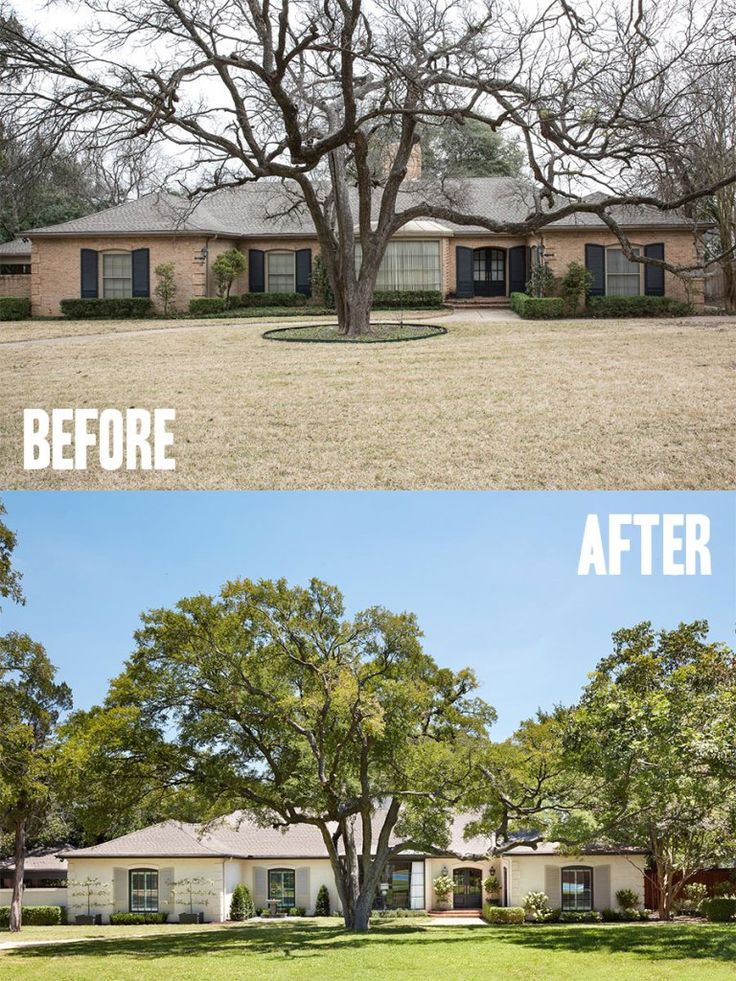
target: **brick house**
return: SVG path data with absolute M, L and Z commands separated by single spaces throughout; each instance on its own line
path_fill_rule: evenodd
M 292 210 L 281 184 L 263 182 L 214 192 L 200 203 L 158 192 L 92 215 L 23 233 L 32 243 L 30 290 L 33 315 L 56 315 L 63 297 L 153 296 L 155 267 L 161 262 L 174 262 L 178 307 L 185 308 L 192 297 L 216 295 L 211 266 L 218 254 L 235 246 L 248 256 L 247 270 L 232 292 L 300 292 L 311 295 L 311 270 L 319 248 L 308 213 Z M 596 215 L 581 214 L 551 223 L 538 235 L 515 237 L 428 219 L 414 221 L 405 226 L 389 244 L 377 285 L 378 290 L 439 290 L 450 302 L 506 305 L 511 292 L 524 290 L 533 258 L 543 256 L 557 276 L 563 274 L 570 260 L 584 262 L 593 274 L 593 294 L 672 296 L 702 304 L 702 280 L 685 280 L 657 267 L 627 261 L 615 237 Z M 617 208 L 612 213 L 642 255 L 685 266 L 696 264 L 701 230 L 682 214 L 667 214 L 647 207 Z M 466 178 L 459 188 L 463 211 L 505 221 L 521 222 L 530 211 L 528 185 L 514 178 Z M 429 186 L 418 180 L 405 183 L 397 208 L 415 202 Z

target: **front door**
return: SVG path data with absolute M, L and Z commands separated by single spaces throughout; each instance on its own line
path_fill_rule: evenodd
M 506 250 L 497 248 L 481 248 L 474 250 L 473 258 L 473 287 L 475 296 L 506 296 Z
M 468 868 L 456 868 L 453 872 L 454 887 L 453 892 L 453 909 L 480 909 L 482 905 L 482 885 L 481 881 L 482 873 L 480 869 Z

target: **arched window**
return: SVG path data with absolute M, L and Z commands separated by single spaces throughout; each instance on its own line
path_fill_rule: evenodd
M 132 869 L 129 873 L 129 907 L 131 912 L 158 912 L 159 908 L 159 874 L 157 870 L 149 869 Z
M 591 867 L 585 866 L 562 867 L 561 874 L 561 907 L 563 911 L 589 911 L 593 909 L 593 871 Z
M 296 906 L 295 885 L 295 869 L 277 868 L 268 870 L 268 903 L 275 902 L 279 910 L 287 910 Z

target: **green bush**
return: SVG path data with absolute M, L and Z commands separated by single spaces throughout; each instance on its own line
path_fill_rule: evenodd
M 244 308 L 277 307 L 285 308 L 306 306 L 307 298 L 303 293 L 269 293 L 265 292 L 261 293 L 255 293 L 246 293 L 239 296 L 235 302 L 235 306 Z
M 37 925 L 44 926 L 58 925 L 62 923 L 62 907 L 58 906 L 22 906 L 22 924 L 25 926 Z M 0 928 L 8 928 L 10 919 L 10 906 L 2 906 L 0 909 Z
M 617 891 L 615 895 L 618 906 L 623 909 L 626 910 L 636 909 L 639 904 L 639 896 L 636 891 L 629 889 L 622 889 Z
M 20 320 L 29 319 L 31 314 L 31 308 L 30 299 L 18 297 L 0 297 L 0 321 Z
M 425 910 L 400 909 L 389 909 L 371 912 L 371 917 L 386 920 L 405 918 L 425 918 L 427 914 Z
M 601 912 L 592 910 L 590 911 L 561 911 L 559 919 L 560 923 L 581 923 L 602 922 L 603 918 Z
M 288 909 L 288 915 L 292 917 L 302 917 L 306 915 L 306 911 L 305 908 L 299 907 L 292 907 Z
M 608 908 L 601 911 L 601 917 L 604 922 L 628 922 L 647 921 L 649 918 L 649 911 L 643 909 L 633 908 L 612 909 Z
M 319 890 L 317 896 L 315 910 L 315 916 L 330 916 L 330 901 L 329 892 L 326 886 L 322 885 Z
M 372 309 L 438 309 L 442 307 L 443 294 L 439 291 L 376 291 L 373 298 Z
M 112 925 L 134 925 L 157 924 L 167 923 L 168 913 L 162 912 L 148 912 L 142 913 L 124 912 L 110 914 L 110 921 Z
M 512 309 L 520 316 L 526 319 L 554 319 L 564 317 L 566 313 L 564 299 L 560 297 L 532 297 L 527 294 L 515 292 L 510 297 Z
M 188 309 L 190 314 L 198 315 L 203 314 L 221 313 L 225 311 L 225 303 L 223 297 L 195 297 L 190 300 Z
M 253 902 L 249 888 L 243 884 L 237 884 L 233 891 L 230 908 L 229 917 L 231 921 L 242 921 L 250 918 L 254 916 L 254 909 Z
M 732 898 L 713 898 L 704 901 L 701 905 L 701 910 L 710 922 L 728 922 L 734 919 L 736 915 L 736 899 Z
M 82 319 L 105 318 L 114 319 L 123 318 L 144 317 L 152 313 L 152 303 L 150 297 L 129 297 L 125 298 L 74 298 L 61 300 L 60 305 L 63 314 L 72 319 Z
M 531 891 L 524 896 L 522 900 L 522 906 L 527 917 L 531 920 L 543 920 L 550 911 L 549 901 L 547 895 L 540 891 Z
M 483 918 L 489 923 L 502 924 L 523 924 L 525 919 L 525 912 L 523 908 L 519 907 L 498 907 L 485 904 L 482 911 Z
M 688 315 L 692 313 L 692 306 L 686 302 L 669 297 L 661 297 L 641 295 L 635 296 L 596 296 L 588 298 L 587 308 L 590 315 L 595 318 L 660 317 L 672 317 Z

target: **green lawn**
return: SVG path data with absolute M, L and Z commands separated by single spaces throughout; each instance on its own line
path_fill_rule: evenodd
M 177 981 L 230 981 L 249 978 L 321 981 L 357 977 L 471 979 L 486 977 L 528 981 L 570 981 L 581 978 L 611 981 L 675 981 L 732 979 L 736 972 L 736 925 L 697 924 L 497 927 L 436 927 L 399 923 L 373 928 L 368 936 L 347 935 L 335 921 L 308 924 L 294 923 L 205 928 L 192 933 L 163 929 L 143 936 L 108 934 L 112 938 L 73 944 L 52 944 L 0 953 L 0 977 L 65 981 L 124 981 L 134 979 Z M 37 927 L 32 939 L 44 937 Z M 71 927 L 68 935 L 80 935 Z M 9 937 L 3 932 L 0 943 Z

